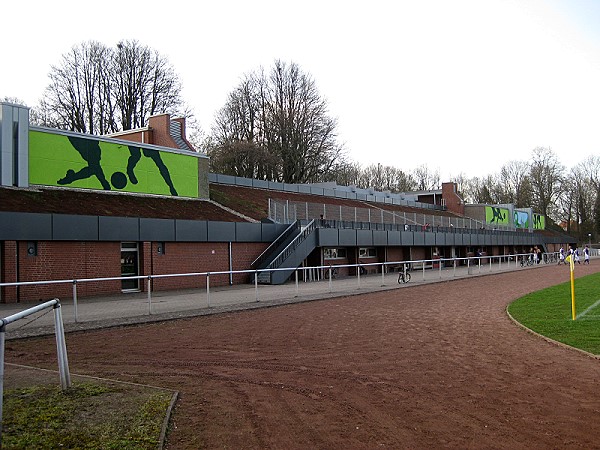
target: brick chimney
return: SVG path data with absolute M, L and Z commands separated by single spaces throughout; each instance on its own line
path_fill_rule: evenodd
M 148 127 L 119 132 L 108 136 L 135 142 L 150 144 L 194 152 L 196 151 L 185 135 L 185 118 L 175 118 L 172 121 L 169 114 L 162 114 L 149 117 Z
M 464 216 L 465 209 L 464 204 L 464 200 L 458 195 L 457 190 L 457 184 L 453 182 L 446 182 L 442 184 L 442 198 L 445 205 L 448 211 L 452 212 L 461 216 Z

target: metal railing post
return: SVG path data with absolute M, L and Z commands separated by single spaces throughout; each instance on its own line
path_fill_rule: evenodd
M 329 270 L 328 277 L 329 278 L 328 283 L 329 291 L 331 294 L 332 290 L 332 267 L 330 263 L 329 268 Z
M 382 263 L 381 270 L 381 274 L 382 274 L 381 278 L 382 278 L 381 282 L 382 282 L 381 286 L 385 286 L 385 265 L 386 264 Z
M 148 314 L 150 315 L 152 314 L 151 307 L 151 275 L 148 275 L 147 280 L 147 290 L 148 310 Z
M 210 272 L 207 272 L 206 277 L 206 285 L 207 303 L 207 307 L 211 308 L 210 295 Z
M 78 321 L 78 312 L 77 293 L 77 280 L 73 280 L 73 302 L 74 320 L 76 324 Z
M 255 301 L 258 302 L 259 302 L 258 285 L 258 270 L 255 270 L 254 285 L 255 283 Z
M 295 293 L 295 297 L 298 297 L 299 293 L 298 273 L 298 268 L 295 272 L 295 288 L 296 292 Z
M 55 328 L 58 360 L 60 381 L 62 390 L 65 390 L 71 387 L 71 380 L 70 376 L 64 331 L 64 327 L 63 323 L 60 303 L 59 302 L 54 306 Z

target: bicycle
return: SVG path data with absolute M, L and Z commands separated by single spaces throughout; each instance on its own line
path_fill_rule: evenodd
M 529 266 L 533 265 L 534 263 L 533 259 L 530 257 L 522 257 L 520 261 L 520 267 Z
M 398 282 L 400 284 L 404 284 L 408 283 L 411 279 L 411 275 L 410 274 L 406 269 L 406 266 L 404 269 L 399 271 Z
M 336 268 L 329 268 L 327 273 L 327 277 L 330 279 L 337 279 L 338 271 L 338 269 Z

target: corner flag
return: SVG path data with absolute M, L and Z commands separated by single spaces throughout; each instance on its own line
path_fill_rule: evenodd
M 575 294 L 574 275 L 574 258 L 572 254 L 569 254 L 565 260 L 569 262 L 570 266 L 570 273 L 571 289 L 572 311 L 572 320 L 576 320 Z

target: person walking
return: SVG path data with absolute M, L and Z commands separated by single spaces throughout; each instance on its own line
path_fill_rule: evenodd
M 584 255 L 584 264 L 588 264 L 588 266 L 590 262 L 589 257 L 590 259 L 589 253 L 590 253 L 589 249 L 590 248 L 586 245 L 583 251 Z
M 559 251 L 559 260 L 558 265 L 565 264 L 566 264 L 565 260 L 565 256 L 564 249 L 562 246 Z

